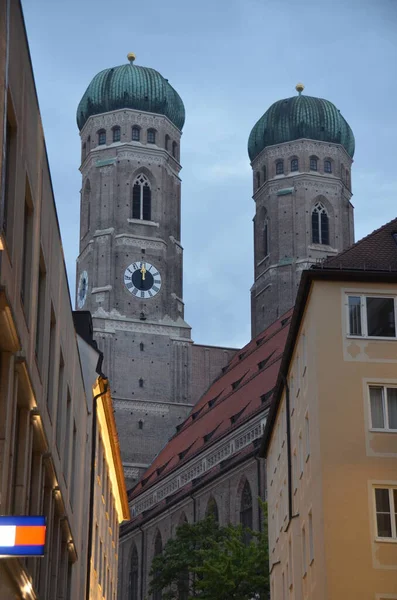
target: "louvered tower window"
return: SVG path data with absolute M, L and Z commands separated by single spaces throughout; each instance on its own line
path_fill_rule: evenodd
M 151 190 L 149 181 L 145 175 L 142 173 L 137 176 L 133 186 L 132 218 L 143 220 L 151 220 Z
M 321 202 L 317 202 L 314 207 L 312 213 L 312 242 L 316 244 L 320 244 L 329 245 L 329 218 L 326 210 L 324 206 Z

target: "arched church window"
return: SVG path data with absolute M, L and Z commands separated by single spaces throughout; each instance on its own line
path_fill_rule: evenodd
M 329 219 L 328 214 L 324 206 L 321 202 L 317 202 L 314 207 L 312 213 L 312 242 L 316 244 L 320 244 L 329 245 Z
M 211 496 L 208 502 L 205 515 L 207 517 L 213 517 L 213 519 L 217 522 L 219 522 L 219 514 L 217 504 L 213 496 Z
M 295 158 L 291 160 L 291 172 L 300 170 L 299 169 L 299 165 L 298 160 L 299 159 Z
M 132 128 L 132 141 L 140 141 L 140 130 L 139 126 L 134 125 Z
M 169 151 L 170 138 L 168 134 L 166 134 L 165 137 L 165 147 L 166 151 Z
M 119 142 L 121 138 L 121 131 L 119 126 L 113 128 L 113 142 Z
M 86 156 L 86 143 L 83 143 L 82 148 L 82 156 L 81 158 L 82 162 L 85 160 Z
M 276 162 L 276 175 L 283 174 L 284 172 L 284 164 L 283 160 L 280 160 Z
M 330 160 L 324 160 L 324 172 L 327 173 L 332 173 L 332 164 Z
M 129 569 L 130 567 L 129 577 L 128 600 L 138 600 L 138 581 L 139 565 L 137 549 L 134 543 L 132 550 L 130 562 Z
M 98 133 L 98 145 L 105 145 L 106 143 L 106 131 L 102 129 Z
M 267 173 L 266 166 L 264 165 L 262 170 L 263 172 L 263 182 L 265 183 L 267 179 Z
M 252 495 L 250 485 L 247 479 L 243 488 L 241 496 L 240 513 L 240 522 L 244 528 L 252 529 L 253 523 L 253 514 Z
M 85 226 L 85 230 L 81 232 L 83 236 L 88 232 L 90 228 L 90 204 L 91 190 L 90 183 L 89 179 L 87 179 L 84 186 L 82 214 L 85 215 L 85 219 L 82 219 L 82 223 L 84 222 Z
M 315 157 L 310 157 L 310 170 L 313 171 L 317 171 L 318 159 Z
M 159 531 L 157 531 L 154 547 L 154 557 L 155 557 L 161 554 L 163 550 L 162 541 L 161 535 Z M 160 590 L 155 590 L 153 594 L 153 600 L 162 600 L 162 591 Z
M 142 342 L 140 342 L 140 351 L 144 351 L 144 343 Z
M 155 144 L 156 142 L 156 131 L 153 129 L 148 129 L 147 132 L 147 143 Z
M 258 170 L 256 173 L 256 189 L 259 189 L 260 185 L 260 173 Z
M 264 257 L 268 256 L 269 252 L 269 223 L 268 219 L 265 219 L 263 229 L 263 255 Z
M 172 145 L 172 156 L 175 158 L 177 158 L 177 143 L 174 141 Z
M 132 193 L 133 197 L 132 202 L 132 219 L 151 220 L 151 190 L 149 181 L 145 175 L 141 172 L 137 177 L 134 183 Z

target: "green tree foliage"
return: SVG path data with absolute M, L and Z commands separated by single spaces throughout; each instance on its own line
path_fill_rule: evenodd
M 263 524 L 261 533 L 250 531 L 250 539 L 247 543 L 247 531 L 240 526 L 229 525 L 221 528 L 210 516 L 199 523 L 181 525 L 177 530 L 175 537 L 167 542 L 161 555 L 154 558 L 151 570 L 151 593 L 161 589 L 163 600 L 188 600 L 199 597 L 203 600 L 267 600 L 269 592 L 268 552 L 267 529 L 267 515 L 266 504 L 262 504 Z

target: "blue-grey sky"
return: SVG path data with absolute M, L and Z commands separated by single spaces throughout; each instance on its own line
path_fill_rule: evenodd
M 353 129 L 356 141 L 352 181 L 354 195 L 356 240 L 397 215 L 396 99 L 397 95 L 397 0 L 200 0 L 147 0 L 139 2 L 128 0 L 22 0 L 44 127 L 73 302 L 75 285 L 75 260 L 78 253 L 80 176 L 79 172 L 80 144 L 75 118 L 78 102 L 93 76 L 102 69 L 125 63 L 127 52 L 134 51 L 137 56 L 136 64 L 156 68 L 174 86 L 185 102 L 186 116 L 181 148 L 182 178 L 182 241 L 184 248 L 184 283 L 185 317 L 193 328 L 192 337 L 196 342 L 216 345 L 243 346 L 250 338 L 250 287 L 253 281 L 252 217 L 254 213 L 251 170 L 246 147 L 251 128 L 273 101 L 294 95 L 297 81 L 305 83 L 305 94 L 328 98 L 338 107 Z

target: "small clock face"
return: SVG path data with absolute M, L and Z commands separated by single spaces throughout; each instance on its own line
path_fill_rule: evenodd
M 86 300 L 88 287 L 88 275 L 87 271 L 84 270 L 81 274 L 79 280 L 77 296 L 77 301 L 78 307 L 79 309 L 83 308 L 84 305 Z
M 158 270 L 152 264 L 145 262 L 136 262 L 128 266 L 124 274 L 124 282 L 129 292 L 139 298 L 146 299 L 154 297 L 161 290 L 161 276 Z

